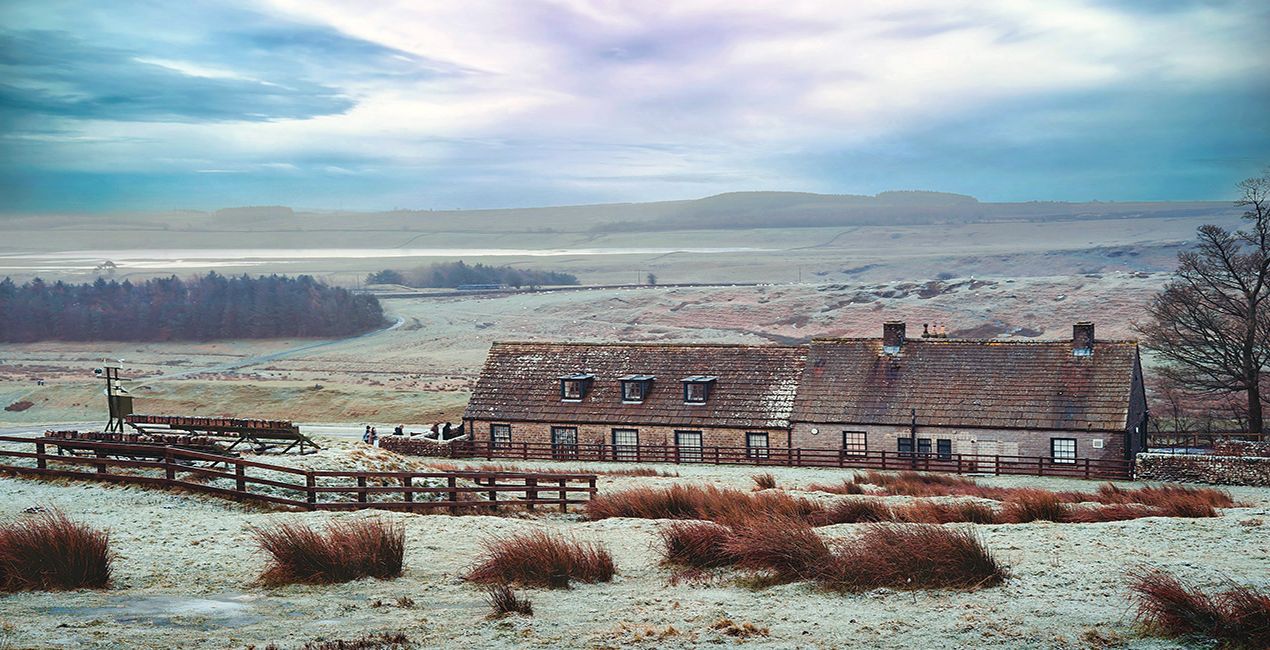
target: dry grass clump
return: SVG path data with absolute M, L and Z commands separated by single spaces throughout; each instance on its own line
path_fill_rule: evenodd
M 711 626 L 712 629 L 726 636 L 743 639 L 759 636 L 765 637 L 770 635 L 770 629 L 763 626 L 758 626 L 748 622 L 744 622 L 739 624 L 728 618 L 724 617 L 715 621 Z
M 724 548 L 728 555 L 735 559 L 737 566 L 759 572 L 765 572 L 773 582 L 791 582 L 813 578 L 832 562 L 833 555 L 831 550 L 806 521 L 777 517 L 755 517 L 732 529 L 732 534 L 725 539 Z
M 950 503 L 925 500 L 917 500 L 907 505 L 895 508 L 895 520 L 911 523 L 941 524 L 965 522 L 980 524 L 991 524 L 1002 523 L 995 509 L 987 505 L 968 501 L 959 501 Z
M 725 546 L 731 534 L 731 529 L 716 523 L 703 521 L 675 521 L 660 528 L 659 533 L 662 543 L 663 559 L 669 564 L 701 569 L 714 568 L 736 564 L 736 558 L 727 551 Z
M 1005 503 L 1002 520 L 1011 523 L 1026 523 L 1041 520 L 1053 522 L 1068 522 L 1069 507 L 1057 495 L 1050 491 L 1035 489 L 1019 489 L 1014 492 Z
M 107 587 L 110 582 L 113 556 L 109 549 L 109 534 L 73 521 L 59 510 L 48 510 L 0 526 L 0 592 L 69 590 L 85 588 L 99 589 Z
M 755 490 L 765 490 L 774 489 L 778 486 L 775 477 L 770 473 L 765 473 L 763 474 L 756 474 L 751 477 L 755 484 Z
M 812 523 L 817 526 L 824 525 L 854 523 L 882 522 L 895 520 L 897 516 L 888 505 L 879 500 L 871 498 L 844 499 L 828 507 L 812 518 Z
M 406 650 L 416 647 L 415 643 L 402 633 L 377 633 L 350 640 L 336 640 L 316 641 L 305 643 L 299 650 Z M 272 643 L 264 647 L 264 650 L 282 650 L 278 645 Z M 255 645 L 249 645 L 247 650 L 255 650 Z
M 754 493 L 711 486 L 696 486 L 675 485 L 665 488 L 638 488 L 597 496 L 588 502 L 586 508 L 588 517 L 593 520 L 617 517 L 652 519 L 697 519 L 726 523 L 744 520 L 756 515 L 777 516 L 806 520 L 822 509 L 821 505 L 807 499 L 773 491 Z
M 611 554 L 602 545 L 582 542 L 542 531 L 534 531 L 509 538 L 486 540 L 484 551 L 477 564 L 466 576 L 468 581 L 491 584 L 513 584 L 567 589 L 573 579 L 585 583 L 609 582 L 616 571 Z
M 858 537 L 845 542 L 819 577 L 822 584 L 831 589 L 845 591 L 862 591 L 884 587 L 898 589 L 972 589 L 1000 584 L 1009 576 L 1008 570 L 996 561 L 973 532 L 923 524 L 872 524 Z
M 614 469 L 585 467 L 574 470 L 565 470 L 558 468 L 530 467 L 519 467 L 511 465 L 499 464 L 462 465 L 454 463 L 428 460 L 425 465 L 437 471 L 452 472 L 523 473 L 554 475 L 594 474 L 599 475 L 625 477 L 661 477 L 668 478 L 679 477 L 678 473 L 659 470 L 649 467 L 626 467 Z
M 492 610 L 489 618 L 501 618 L 513 614 L 518 614 L 524 616 L 533 616 L 533 610 L 532 603 L 528 598 L 519 596 L 509 585 L 500 583 L 487 586 L 486 599 Z
M 270 563 L 258 579 L 265 585 L 341 583 L 366 577 L 389 579 L 399 577 L 403 571 L 404 539 L 405 533 L 403 528 L 380 519 L 331 521 L 322 533 L 298 522 L 250 528 L 259 546 L 270 556 Z
M 875 471 L 869 471 L 862 474 L 857 472 L 854 477 L 854 483 L 878 486 L 889 494 L 913 496 L 918 497 L 960 495 L 983 496 L 983 491 L 990 489 L 977 484 L 974 480 L 950 474 L 922 473 L 911 471 L 904 471 L 893 474 Z
M 1136 489 L 1123 489 L 1111 483 L 1100 485 L 1097 493 L 1092 500 L 1107 504 L 1128 503 L 1136 503 L 1164 508 L 1176 503 L 1185 503 L 1189 505 L 1200 503 L 1206 504 L 1211 508 L 1226 508 L 1233 507 L 1235 503 L 1231 495 L 1223 490 L 1212 488 L 1199 488 L 1176 485 L 1149 486 Z
M 1229 589 L 1212 596 L 1195 587 L 1185 584 L 1173 576 L 1158 570 L 1141 569 L 1130 573 L 1130 589 L 1136 605 L 1138 619 L 1150 630 L 1167 637 L 1194 637 L 1215 641 L 1218 647 L 1258 649 L 1270 647 L 1270 595 L 1251 587 L 1231 584 Z
M 834 494 L 851 495 L 859 495 L 867 493 L 865 489 L 861 484 L 850 481 L 843 481 L 842 483 L 833 485 L 815 483 L 808 485 L 806 489 L 810 491 L 816 491 Z

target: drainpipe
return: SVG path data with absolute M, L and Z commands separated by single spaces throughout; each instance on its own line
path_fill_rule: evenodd
M 917 468 L 917 424 L 915 407 L 911 411 L 910 443 L 911 457 L 911 463 L 914 470 Z

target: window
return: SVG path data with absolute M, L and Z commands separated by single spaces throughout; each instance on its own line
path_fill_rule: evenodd
M 560 387 L 561 399 L 564 401 L 581 401 L 587 393 L 594 376 L 586 373 L 575 373 L 573 374 L 560 377 Z
M 843 449 L 845 455 L 854 456 L 862 456 L 867 455 L 867 432 L 859 431 L 843 431 Z
M 1070 464 L 1076 462 L 1076 451 L 1077 443 L 1076 439 L 1068 438 L 1051 438 L 1051 452 L 1052 462 L 1057 463 L 1065 463 Z
M 614 460 L 621 461 L 635 461 L 639 460 L 638 440 L 638 431 L 634 429 L 612 429 L 612 439 Z
M 768 444 L 769 442 L 767 433 L 759 432 L 751 432 L 746 435 L 747 458 L 752 459 L 765 459 L 769 457 Z
M 713 383 L 718 379 L 712 376 L 698 375 L 687 377 L 682 380 L 684 389 L 684 402 L 690 404 L 702 404 L 707 402 Z
M 937 455 L 940 460 L 950 460 L 952 456 L 952 439 L 937 439 Z
M 629 375 L 620 378 L 622 398 L 623 402 L 632 403 L 639 403 L 644 401 L 650 390 L 653 377 L 646 375 Z
M 511 424 L 490 424 L 491 443 L 491 447 L 495 449 L 502 448 L 509 448 L 511 445 Z
M 699 431 L 677 431 L 675 434 L 677 454 L 679 462 L 701 462 L 703 458 L 702 451 L 702 433 Z
M 552 454 L 554 459 L 573 459 L 577 458 L 578 451 L 577 436 L 577 429 L 573 427 L 551 427 L 552 443 Z
M 918 447 L 917 448 L 919 455 L 928 456 L 931 454 L 931 439 L 927 438 L 918 438 L 917 443 Z
M 897 439 L 897 450 L 900 454 L 911 455 L 913 451 L 912 443 L 912 439 L 908 437 L 902 437 Z

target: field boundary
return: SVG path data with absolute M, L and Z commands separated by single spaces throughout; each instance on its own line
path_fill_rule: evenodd
M 520 442 L 493 444 L 488 441 L 457 440 L 446 443 L 425 442 L 384 436 L 380 440 L 381 447 L 406 454 L 457 458 L 654 463 L 812 467 L 901 471 L 908 470 L 965 474 L 1020 475 L 1096 479 L 1133 480 L 1133 461 L 1078 458 L 1065 462 L 1048 457 L 923 453 L 801 448 L 759 448 L 706 446 L 685 448 L 671 445 L 629 445 L 585 444 L 568 445 Z
M 561 511 L 588 502 L 596 493 L 596 475 L 580 473 L 541 473 L 482 471 L 418 472 L 306 470 L 167 446 L 81 441 L 63 441 L 57 438 L 0 436 L 0 463 L 0 473 L 124 483 L 197 492 L 238 501 L 253 501 L 308 511 L 382 509 L 412 512 L 446 510 L 453 514 L 474 510 L 490 512 L 511 507 L 533 510 L 539 506 L 558 506 Z M 212 481 L 224 481 L 227 485 L 212 485 Z M 31 444 L 32 452 L 21 449 Z

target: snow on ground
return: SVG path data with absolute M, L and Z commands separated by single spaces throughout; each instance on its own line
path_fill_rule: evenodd
M 989 547 L 1015 574 L 1004 586 L 972 592 L 874 592 L 847 595 L 824 593 L 805 583 L 755 590 L 734 585 L 725 577 L 706 585 L 672 584 L 655 551 L 657 521 L 620 519 L 589 522 L 574 514 L 548 513 L 499 517 L 385 513 L 277 512 L 207 497 L 93 483 L 0 478 L 0 520 L 11 519 L 32 505 L 55 506 L 88 523 L 109 529 L 117 556 L 114 588 L 103 592 L 25 593 L 0 597 L 0 647 L 175 648 L 236 648 L 275 642 L 286 649 L 314 639 L 352 638 L 366 633 L 400 630 L 423 647 L 691 647 L 720 644 L 781 648 L 1088 647 L 1084 634 L 1123 639 L 1129 648 L 1182 648 L 1174 642 L 1137 636 L 1124 585 L 1124 571 L 1145 562 L 1214 588 L 1225 578 L 1270 588 L 1270 527 L 1243 525 L 1241 521 L 1270 518 L 1270 489 L 1230 488 L 1247 507 L 1228 509 L 1216 520 L 1151 518 L 1114 523 L 975 526 Z M 341 585 L 264 588 L 252 583 L 265 561 L 252 547 L 249 526 L 286 521 L 311 522 L 381 516 L 401 523 L 408 533 L 405 576 L 393 581 L 362 580 Z M 479 553 L 482 540 L 542 528 L 604 543 L 613 552 L 620 573 L 611 584 L 580 585 L 568 590 L 525 590 L 535 604 L 535 617 L 487 621 L 482 589 L 459 578 Z M 654 466 L 681 474 L 676 478 L 600 477 L 600 491 L 680 482 L 751 488 L 752 466 Z M 321 455 L 284 457 L 289 462 L 312 468 L 420 466 L 421 460 L 364 448 L 349 462 L 355 443 L 333 442 Z M 832 469 L 767 468 L 786 490 L 842 480 L 851 472 Z M 986 484 L 1094 490 L 1096 483 L 1052 478 L 1004 477 L 978 479 Z M 770 628 L 770 636 L 736 640 L 710 628 L 723 617 Z M 524 467 L 600 467 L 605 464 L 531 461 Z M 850 537 L 858 525 L 840 525 L 819 529 L 827 536 Z M 402 596 L 414 600 L 413 608 L 396 606 Z

